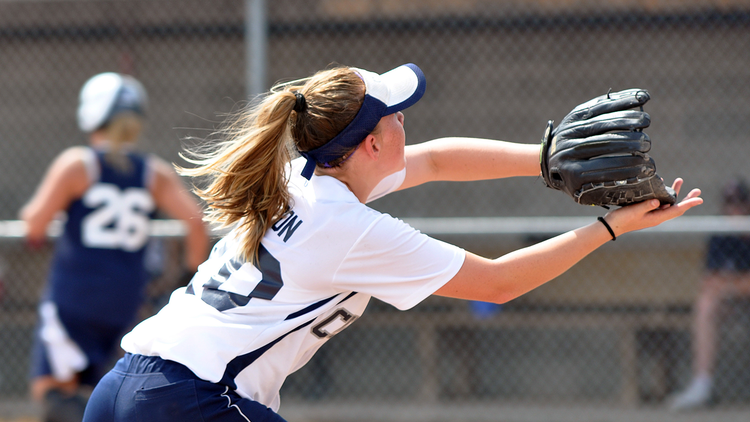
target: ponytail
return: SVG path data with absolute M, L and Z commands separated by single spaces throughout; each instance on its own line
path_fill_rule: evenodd
M 207 152 L 190 152 L 186 160 L 197 167 L 191 169 L 177 168 L 180 174 L 209 180 L 205 187 L 195 187 L 195 193 L 207 203 L 205 220 L 221 228 L 227 228 L 239 223 L 240 243 L 240 257 L 249 262 L 257 262 L 258 249 L 264 235 L 292 206 L 288 186 L 288 164 L 297 151 L 308 151 L 323 145 L 332 139 L 353 120 L 360 108 L 364 97 L 364 81 L 348 68 L 338 67 L 316 73 L 312 77 L 277 85 L 256 106 L 241 111 L 230 120 L 228 125 L 217 133 L 224 140 Z
M 116 169 L 122 173 L 128 173 L 132 171 L 132 163 L 125 155 L 123 148 L 126 144 L 134 144 L 138 139 L 143 129 L 143 119 L 140 115 L 133 112 L 120 112 L 111 118 L 100 130 L 104 132 L 104 135 L 108 142 L 109 148 L 105 155 L 105 160 Z
M 290 208 L 290 196 L 288 191 L 286 166 L 291 157 L 288 121 L 296 100 L 292 92 L 279 92 L 268 96 L 258 105 L 244 113 L 240 112 L 229 125 L 218 133 L 228 140 L 219 143 L 215 151 L 206 153 L 194 152 L 190 154 L 195 158 L 184 158 L 189 162 L 198 166 L 192 169 L 178 168 L 180 174 L 195 177 L 207 177 L 210 182 L 203 188 L 195 187 L 195 193 L 207 203 L 206 220 L 224 229 L 239 222 L 239 231 L 243 234 L 240 247 L 240 256 L 248 262 L 257 262 L 257 251 L 264 233 Z

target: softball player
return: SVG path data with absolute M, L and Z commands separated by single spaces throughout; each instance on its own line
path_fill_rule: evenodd
M 504 303 L 556 277 L 612 237 L 604 225 L 597 222 L 495 260 L 486 259 L 427 236 L 395 218 L 369 208 L 366 203 L 391 192 L 436 180 L 464 181 L 539 174 L 539 146 L 478 139 L 451 138 L 405 147 L 404 116 L 401 111 L 419 101 L 425 90 L 425 77 L 418 67 L 409 63 L 381 75 L 361 69 L 342 67 L 318 72 L 310 78 L 276 86 L 250 113 L 239 116 L 213 154 L 200 156 L 185 174 L 208 179 L 208 184 L 197 192 L 208 203 L 207 219 L 233 229 L 215 246 L 188 286 L 174 291 L 168 304 L 155 316 L 141 323 L 123 338 L 122 347 L 128 352 L 96 387 L 86 410 L 84 421 L 281 421 L 279 389 L 287 376 L 304 365 L 323 344 L 360 317 L 372 296 L 405 311 L 431 295 Z M 678 216 L 702 202 L 696 189 L 683 202 L 663 209 L 650 201 L 616 210 L 606 216 L 616 235 L 655 225 Z M 290 160 L 291 148 L 298 150 L 302 157 Z
M 63 233 L 57 241 L 46 287 L 39 308 L 40 323 L 36 332 L 31 373 L 31 393 L 33 398 L 45 404 L 45 419 L 64 422 L 82 419 L 87 394 L 110 367 L 121 337 L 132 325 L 142 301 L 148 277 L 144 262 L 144 253 L 149 237 L 149 222 L 158 208 L 185 222 L 188 227 L 186 265 L 193 271 L 205 259 L 209 246 L 200 208 L 184 187 L 174 170 L 163 160 L 135 152 L 132 147 L 140 134 L 146 95 L 141 84 L 131 77 L 114 73 L 104 73 L 92 77 L 81 89 L 78 122 L 81 130 L 90 134 L 90 146 L 72 147 L 62 152 L 51 165 L 33 197 L 20 213 L 27 226 L 27 239 L 32 242 L 43 241 L 48 225 L 61 210 L 67 214 Z

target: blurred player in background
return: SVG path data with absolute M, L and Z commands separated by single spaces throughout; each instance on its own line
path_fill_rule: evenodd
M 686 410 L 705 406 L 711 403 L 713 392 L 713 375 L 718 344 L 719 315 L 726 300 L 737 297 L 750 297 L 750 235 L 714 235 L 709 240 L 704 273 L 699 294 L 694 305 L 694 319 L 692 332 L 693 370 L 691 382 L 686 389 L 673 397 L 670 405 L 673 410 Z M 750 215 L 750 189 L 743 179 L 737 178 L 729 181 L 723 188 L 723 214 L 731 216 Z
M 405 147 L 403 110 L 417 102 L 425 91 L 425 77 L 415 65 L 404 65 L 381 75 L 361 69 L 339 67 L 322 71 L 307 79 L 277 86 L 253 108 L 240 115 L 213 152 L 198 155 L 187 175 L 207 178 L 207 185 L 197 191 L 209 204 L 208 219 L 234 229 L 219 242 L 186 288 L 177 289 L 161 312 L 136 326 L 121 342 L 127 353 L 96 387 L 84 415 L 85 422 L 230 421 L 276 422 L 284 420 L 276 412 L 280 405 L 279 390 L 288 375 L 303 366 L 324 343 L 361 316 L 372 296 L 405 311 L 433 294 L 457 298 L 502 303 L 519 296 L 552 279 L 616 235 L 652 226 L 676 217 L 702 202 L 697 189 L 676 205 L 662 208 L 656 199 L 611 211 L 606 217 L 613 234 L 600 221 L 492 261 L 429 237 L 395 218 L 366 207 L 366 203 L 394 191 L 437 180 L 462 181 L 540 175 L 539 145 L 453 137 Z M 295 148 L 303 157 L 291 159 Z
M 209 242 L 200 207 L 170 165 L 155 156 L 136 152 L 134 146 L 142 131 L 147 96 L 140 82 L 130 76 L 114 73 L 102 73 L 88 80 L 80 91 L 78 118 L 79 128 L 89 135 L 89 145 L 68 148 L 55 158 L 33 196 L 19 213 L 26 224 L 26 237 L 31 244 L 44 241 L 49 223 L 62 211 L 66 214 L 63 233 L 57 240 L 46 287 L 39 308 L 40 323 L 36 332 L 32 361 L 30 390 L 33 398 L 45 405 L 45 421 L 81 421 L 87 396 L 116 357 L 118 343 L 126 330 L 132 326 L 142 302 L 149 277 L 144 262 L 144 252 L 150 236 L 150 221 L 158 210 L 185 223 L 187 230 L 185 241 L 185 269 L 194 272 L 207 255 Z

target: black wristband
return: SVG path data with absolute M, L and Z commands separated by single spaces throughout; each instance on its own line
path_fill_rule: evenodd
M 608 231 L 612 237 L 612 241 L 614 241 L 617 239 L 613 230 L 603 217 L 599 216 L 601 217 L 597 217 L 597 220 L 601 222 L 605 227 Z

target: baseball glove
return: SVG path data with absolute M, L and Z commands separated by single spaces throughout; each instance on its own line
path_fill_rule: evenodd
M 620 206 L 656 198 L 663 204 L 674 204 L 676 200 L 675 192 L 656 174 L 655 161 L 647 154 L 651 147 L 651 140 L 642 130 L 650 125 L 650 116 L 643 110 L 643 106 L 651 97 L 644 89 L 630 89 L 599 96 L 576 107 L 555 127 L 550 119 L 543 139 L 540 156 L 541 172 L 545 185 L 553 189 L 563 191 L 580 204 L 604 206 L 616 205 Z

